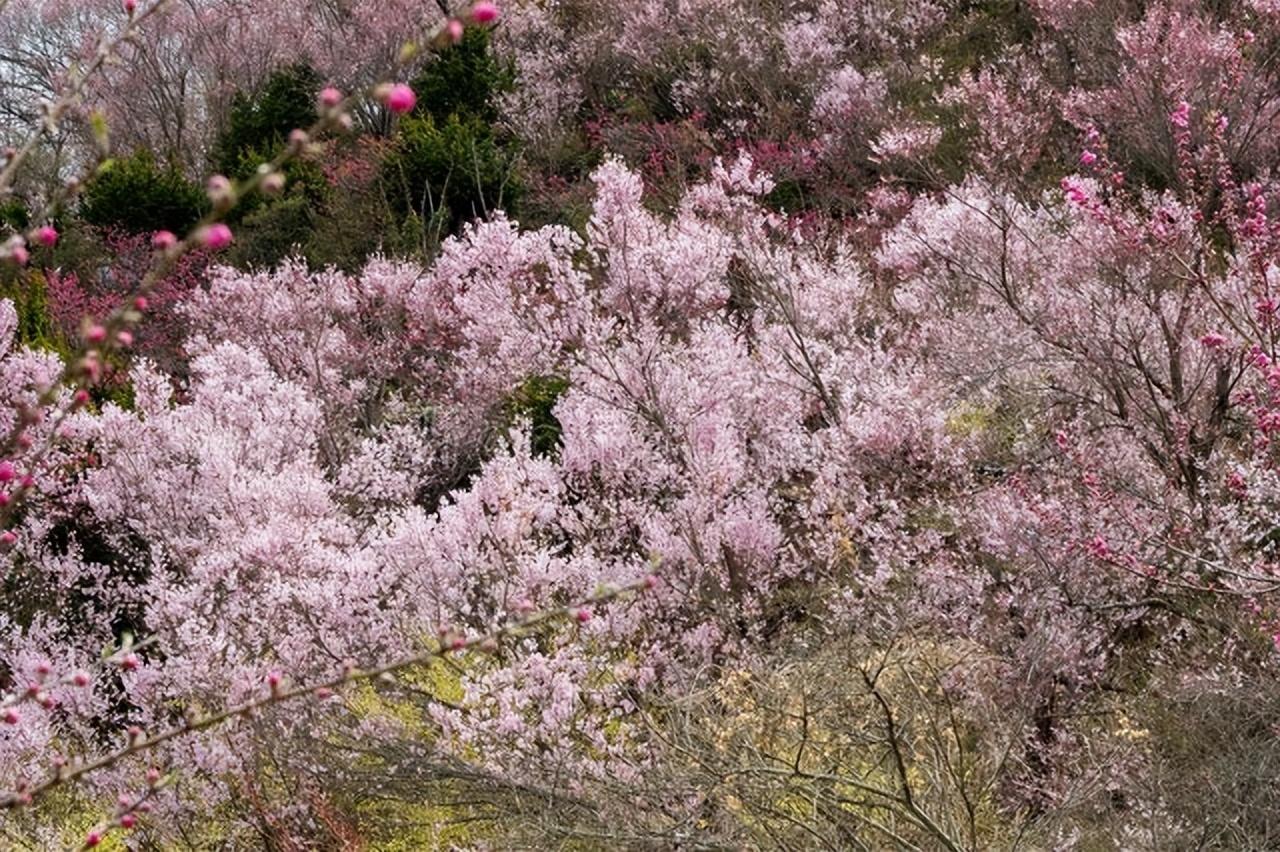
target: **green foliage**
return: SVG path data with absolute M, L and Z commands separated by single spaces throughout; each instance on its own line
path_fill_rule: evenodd
M 298 194 L 259 207 L 246 215 L 237 231 L 237 239 L 226 260 L 238 267 L 269 267 L 302 250 L 311 238 L 316 217 L 311 205 L 305 195 Z
M 236 93 L 226 126 L 214 146 L 214 168 L 237 181 L 250 178 L 260 166 L 274 159 L 294 129 L 308 127 L 317 120 L 316 97 L 322 81 L 317 71 L 302 63 L 276 70 L 258 91 Z M 286 190 L 278 199 L 256 193 L 243 197 L 226 218 L 236 227 L 237 241 L 227 260 L 237 266 L 270 266 L 293 254 L 301 252 L 312 239 L 317 222 L 325 217 L 330 189 L 320 167 L 312 161 L 295 159 L 285 166 Z
M 527 420 L 530 425 L 532 448 L 535 455 L 542 457 L 551 457 L 559 452 L 562 430 L 561 424 L 554 415 L 554 406 L 569 387 L 568 379 L 558 376 L 531 376 L 512 394 L 507 403 L 508 421 Z
M 162 230 L 184 233 L 202 216 L 208 205 L 206 195 L 199 186 L 187 180 L 174 166 L 160 166 L 149 151 L 141 148 L 129 157 L 107 161 L 96 178 L 88 184 L 82 197 L 80 212 L 85 222 L 102 227 L 118 227 L 134 233 Z
M 313 268 L 334 267 L 349 273 L 356 273 L 371 254 L 383 247 L 391 249 L 385 237 L 387 232 L 386 207 L 380 196 L 373 192 L 365 192 L 350 188 L 339 188 L 332 196 L 324 215 L 316 218 L 312 224 L 313 229 L 302 255 Z
M 515 74 L 510 66 L 498 63 L 489 50 L 489 30 L 472 26 L 466 29 L 462 42 L 443 51 L 410 83 L 418 97 L 417 114 L 431 117 L 438 123 L 446 123 L 450 116 L 472 117 L 491 124 L 497 120 L 495 96 L 512 88 Z
M 257 93 L 240 92 L 235 95 L 226 126 L 215 145 L 215 168 L 226 176 L 247 177 L 246 164 L 251 168 L 271 157 L 285 142 L 292 129 L 309 127 L 317 118 L 315 98 L 322 82 L 317 72 L 308 65 L 300 63 L 275 71 Z
M 1036 32 L 1037 25 L 1034 13 L 1023 0 L 966 0 L 958 5 L 940 39 L 931 52 L 941 59 L 947 72 L 969 71 L 989 64 L 1018 45 L 1030 44 Z
M 19 200 L 11 198 L 0 202 L 0 226 L 6 226 L 15 231 L 25 230 L 30 224 L 29 214 L 24 204 Z
M 18 324 L 15 339 L 15 346 L 46 350 L 67 357 L 71 351 L 51 313 L 48 299 L 46 278 L 38 271 L 21 273 L 9 265 L 0 279 L 0 299 L 7 299 L 13 302 L 17 314 Z
M 512 212 L 522 191 L 513 176 L 515 153 L 509 142 L 496 131 L 495 96 L 512 87 L 513 70 L 495 60 L 490 51 L 488 31 L 471 27 L 459 44 L 443 52 L 423 69 L 411 84 L 420 98 L 415 113 L 400 122 L 395 145 L 382 164 L 380 172 L 384 196 L 397 221 L 391 242 L 428 249 L 467 221 L 499 208 Z
M 383 162 L 382 173 L 389 202 L 394 210 L 403 215 L 412 213 L 427 221 L 435 217 L 442 230 L 455 231 L 464 222 L 499 208 L 512 212 L 522 190 L 513 175 L 514 156 L 496 139 L 491 127 L 480 119 L 463 117 L 454 114 L 441 124 L 430 116 L 414 116 L 402 121 L 395 147 Z

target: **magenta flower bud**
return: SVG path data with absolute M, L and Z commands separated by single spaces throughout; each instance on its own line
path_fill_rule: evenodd
M 138 296 L 134 301 L 134 308 L 141 312 L 146 310 L 150 304 L 145 296 Z
M 576 610 L 573 614 L 573 616 L 577 622 L 584 624 L 588 622 L 592 619 L 593 615 L 590 609 L 586 607 L 583 607 Z
M 416 104 L 416 94 L 408 85 L 401 83 L 393 86 L 387 91 L 384 101 L 387 108 L 395 114 L 405 114 L 411 111 Z
M 117 343 L 123 347 L 128 347 L 132 345 L 134 341 L 133 334 L 127 330 L 121 330 L 117 335 Z
M 1097 160 L 1097 155 L 1093 152 L 1089 150 L 1086 150 L 1081 153 L 1080 160 L 1081 164 L 1087 166 L 1094 164 Z
M 150 767 L 146 775 L 147 784 L 152 787 L 156 786 L 161 779 L 162 776 L 160 770 L 156 767 Z
M 128 653 L 120 660 L 120 667 L 126 671 L 134 671 L 140 666 L 140 660 L 134 653 Z
M 450 19 L 446 25 L 445 30 L 447 36 L 453 44 L 457 44 L 462 40 L 464 33 L 464 26 L 462 22 L 456 19 Z
M 484 0 L 476 3 L 472 6 L 470 14 L 473 21 L 481 25 L 487 25 L 496 21 L 499 16 L 499 10 L 496 4 Z
M 43 246 L 49 248 L 53 247 L 57 243 L 59 236 L 58 231 L 51 226 L 45 225 L 38 229 L 35 234 L 35 239 Z
M 107 329 L 103 326 L 99 324 L 92 324 L 85 334 L 85 341 L 92 344 L 99 344 L 106 340 L 107 336 Z
M 126 813 L 120 817 L 119 822 L 120 826 L 125 829 L 131 829 L 137 824 L 137 819 L 135 815 L 131 813 Z
M 0 484 L 6 484 L 12 481 L 16 478 L 16 470 L 11 461 L 0 461 Z
M 337 88 L 331 87 L 326 87 L 319 92 L 319 101 L 322 107 L 331 108 L 338 106 L 343 101 L 343 95 Z
M 136 0 L 122 0 L 122 6 L 123 10 L 126 14 L 131 15 L 136 11 L 137 5 Z
M 173 247 L 177 242 L 177 238 L 172 232 L 165 230 L 160 230 L 153 234 L 151 240 L 151 245 L 158 250 L 166 250 Z
M 90 682 L 90 677 L 88 673 L 83 671 L 77 671 L 72 678 L 72 682 L 75 686 L 83 688 L 87 686 Z
M 13 531 L 6 531 L 2 534 L 0 534 L 0 544 L 7 547 L 12 546 L 17 543 L 18 537 Z
M 644 578 L 643 585 L 646 590 L 652 590 L 657 587 L 659 580 L 656 574 L 649 574 Z
M 43 679 L 49 675 L 52 671 L 52 667 L 50 663 L 46 661 L 39 662 L 35 669 L 37 676 Z
M 224 249 L 232 243 L 234 237 L 231 230 L 225 223 L 215 223 L 201 229 L 197 235 L 198 242 L 202 245 L 216 251 Z
M 10 256 L 11 260 L 16 264 L 20 266 L 25 266 L 29 260 L 29 251 L 22 245 L 16 245 L 11 249 Z
M 103 837 L 99 831 L 93 830 L 86 835 L 84 842 L 84 846 L 89 848 L 96 847 L 101 844 Z M 126 0 L 126 6 L 132 5 L 133 0 Z
M 10 707 L 5 710 L 3 716 L 3 720 L 6 724 L 13 725 L 17 725 L 21 720 L 21 716 L 15 708 Z

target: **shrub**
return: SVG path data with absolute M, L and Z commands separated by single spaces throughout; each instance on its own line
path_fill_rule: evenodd
M 79 212 L 84 221 L 102 227 L 114 227 L 137 233 L 165 230 L 181 233 L 187 230 L 202 216 L 208 205 L 204 191 L 196 184 L 188 180 L 173 166 L 160 166 L 151 152 L 140 148 L 128 157 L 108 161 L 83 194 Z
M 235 95 L 225 128 L 215 144 L 214 163 L 216 170 L 225 175 L 245 176 L 245 169 L 271 157 L 284 143 L 292 129 L 310 127 L 316 119 L 316 96 L 322 82 L 317 72 L 308 65 L 300 63 L 275 71 L 258 92 L 239 92 Z
M 384 161 L 382 170 L 385 189 L 392 208 L 403 215 L 414 214 L 426 223 L 427 232 L 435 241 L 445 234 L 454 232 L 465 222 L 499 209 L 511 211 L 516 208 L 521 188 L 515 175 L 513 155 L 497 140 L 491 127 L 478 118 L 453 114 L 441 123 L 431 116 L 414 116 L 402 121 L 395 146 Z

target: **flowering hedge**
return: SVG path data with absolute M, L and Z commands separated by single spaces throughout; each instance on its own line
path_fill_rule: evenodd
M 1279 626 L 1280 241 L 1274 161 L 1280 12 L 1267 3 L 1041 1 L 1005 4 L 886 0 L 510 3 L 94 3 L 0 0 L 0 79 L 24 96 L 3 106 L 0 247 L 0 831 L 15 848 L 173 848 L 1269 848 L 1278 834 Z

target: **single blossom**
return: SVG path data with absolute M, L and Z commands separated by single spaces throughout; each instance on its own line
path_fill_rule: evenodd
M 48 224 L 37 229 L 35 236 L 36 241 L 46 248 L 51 248 L 56 244 L 59 238 L 59 232 L 53 227 Z
M 476 3 L 471 7 L 471 18 L 477 23 L 483 25 L 487 25 L 494 22 L 498 19 L 500 13 L 495 3 L 483 1 Z
M 319 101 L 321 106 L 327 108 L 332 108 L 337 106 L 342 102 L 343 98 L 342 92 L 334 87 L 324 87 L 319 94 Z
M 406 84 L 401 83 L 390 87 L 385 96 L 385 104 L 390 111 L 398 115 L 410 112 L 416 104 L 416 95 L 411 87 Z
M 232 243 L 233 237 L 231 229 L 224 223 L 214 223 L 201 229 L 197 236 L 198 243 L 215 251 L 224 249 Z

